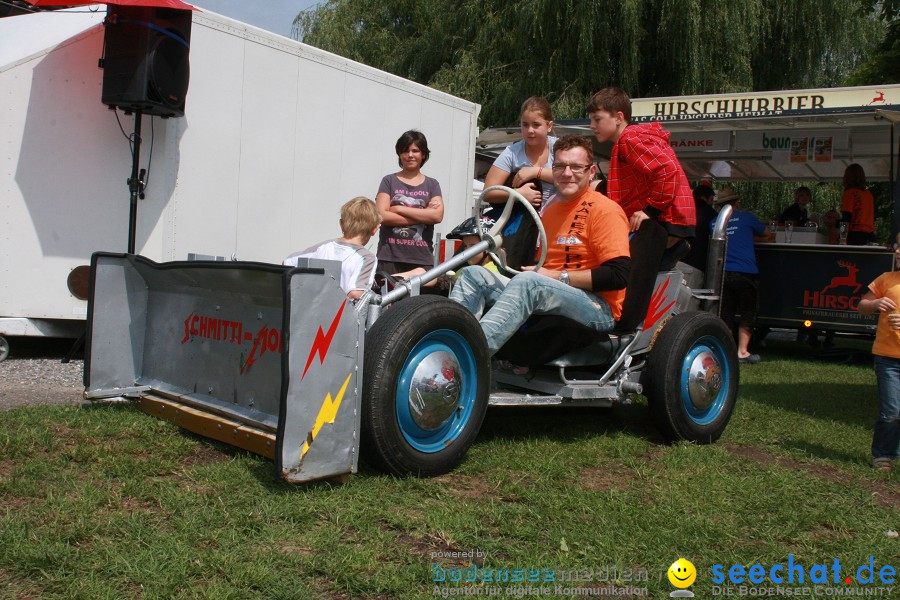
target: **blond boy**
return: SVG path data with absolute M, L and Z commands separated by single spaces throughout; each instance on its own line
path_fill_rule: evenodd
M 374 202 L 368 198 L 359 196 L 348 201 L 340 209 L 340 225 L 343 235 L 339 238 L 322 242 L 300 252 L 292 254 L 283 260 L 285 266 L 297 266 L 298 258 L 314 258 L 342 261 L 341 286 L 351 299 L 357 299 L 372 287 L 378 259 L 365 246 L 373 235 L 377 232 L 382 219 Z

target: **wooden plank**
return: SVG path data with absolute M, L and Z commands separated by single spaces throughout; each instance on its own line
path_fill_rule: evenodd
M 150 395 L 146 395 L 137 400 L 139 410 L 157 418 L 168 421 L 196 434 L 241 448 L 270 459 L 274 460 L 276 443 L 276 437 L 274 433 L 263 431 L 240 422 L 206 412 L 166 399 Z

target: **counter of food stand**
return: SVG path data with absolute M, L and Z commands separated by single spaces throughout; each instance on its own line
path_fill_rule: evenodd
M 877 316 L 863 316 L 856 309 L 870 282 L 882 273 L 893 270 L 893 252 L 882 246 L 867 246 L 797 243 L 794 231 L 791 243 L 757 243 L 756 248 L 756 260 L 760 271 L 758 325 L 773 327 L 807 328 L 856 333 L 873 333 L 877 324 Z M 779 231 L 777 239 L 784 239 L 783 231 Z

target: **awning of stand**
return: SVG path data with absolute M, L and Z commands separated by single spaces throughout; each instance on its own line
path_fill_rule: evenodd
M 671 133 L 671 143 L 690 179 L 773 181 L 840 181 L 847 165 L 856 162 L 863 166 L 869 181 L 889 181 L 892 175 L 891 157 L 896 158 L 900 147 L 900 100 L 900 85 L 866 87 L 641 99 L 633 99 L 633 122 L 657 121 Z M 476 155 L 484 162 L 499 154 L 506 145 L 522 138 L 518 127 L 486 129 L 477 140 Z M 587 119 L 555 122 L 554 133 L 559 136 L 574 132 L 592 136 Z M 595 156 L 602 171 L 606 172 L 612 145 L 595 143 Z

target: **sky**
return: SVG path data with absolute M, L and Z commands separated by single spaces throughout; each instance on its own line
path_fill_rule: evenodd
M 198 7 L 206 9 L 278 34 L 289 37 L 293 20 L 299 12 L 318 4 L 321 0 L 198 0 L 194 2 L 190 0 L 185 0 Z

